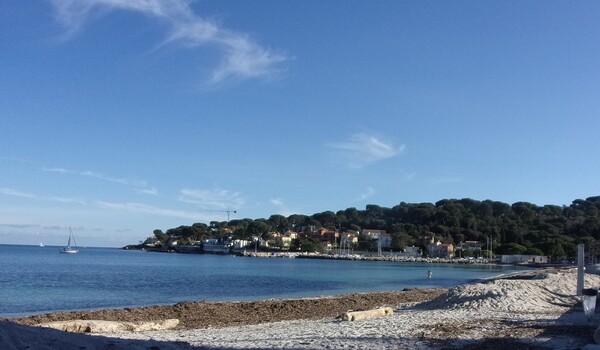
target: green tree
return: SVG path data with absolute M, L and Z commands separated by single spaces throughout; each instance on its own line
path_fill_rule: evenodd
M 269 219 L 268 220 L 269 223 L 277 232 L 282 233 L 286 232 L 291 227 L 289 223 L 287 218 L 281 215 L 271 215 Z
M 554 258 L 561 258 L 566 256 L 563 246 L 559 243 L 554 243 L 556 244 L 553 244 L 549 253 L 550 256 Z
M 290 247 L 291 251 L 314 252 L 321 253 L 325 252 L 323 246 L 316 240 L 312 238 L 307 236 L 303 236 L 293 240 Z
M 377 240 L 369 237 L 367 236 L 368 237 L 359 238 L 357 249 L 361 251 L 376 251 L 378 248 L 377 244 Z
M 415 243 L 413 238 L 409 235 L 406 233 L 403 232 L 399 233 L 395 233 L 392 235 L 391 248 L 394 251 L 401 251 L 407 246 L 412 245 Z
M 523 254 L 527 249 L 527 247 L 521 245 L 516 243 L 508 243 L 503 245 L 502 245 L 497 248 L 496 251 L 497 254 L 514 255 Z
M 170 237 L 161 230 L 159 229 L 155 229 L 153 232 L 160 242 L 165 243 L 169 240 Z
M 250 223 L 249 222 L 247 229 L 247 231 L 248 235 L 253 236 L 262 237 L 267 234 L 270 230 L 270 225 L 264 222 L 260 221 L 254 221 Z
M 545 254 L 539 249 L 534 247 L 529 247 L 531 248 L 527 248 L 527 250 L 523 253 L 526 255 L 536 255 L 541 256 Z
M 473 257 L 474 255 L 474 253 L 472 249 L 468 248 L 463 250 L 462 250 L 461 254 L 463 258 Z

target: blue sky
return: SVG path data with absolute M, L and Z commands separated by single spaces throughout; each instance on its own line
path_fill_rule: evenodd
M 64 244 L 71 225 L 81 246 L 122 246 L 149 237 L 153 230 L 227 219 L 226 210 L 235 210 L 230 219 L 267 218 L 273 214 L 311 214 L 374 204 L 390 207 L 402 202 L 434 202 L 446 198 L 492 199 L 510 203 L 526 201 L 538 204 L 569 205 L 573 199 L 599 195 L 600 65 L 600 3 L 594 1 L 329 1 L 41 0 L 35 1 L 5 0 L 0 15 L 0 243 Z

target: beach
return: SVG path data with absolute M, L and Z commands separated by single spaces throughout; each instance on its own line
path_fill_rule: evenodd
M 426 290 L 415 289 L 400 292 L 355 294 L 333 297 L 286 300 L 270 300 L 254 302 L 199 302 L 142 308 L 56 313 L 3 321 L 0 325 L 0 344 L 3 349 L 268 349 L 502 349 L 580 349 L 594 343 L 593 334 L 599 323 L 598 316 L 588 320 L 584 315 L 576 295 L 576 270 L 547 270 L 442 289 Z M 161 320 L 175 318 L 181 322 L 174 329 L 154 331 L 78 334 L 32 326 L 44 322 L 77 319 L 86 320 L 138 321 Z M 394 315 L 357 321 L 344 321 L 341 316 L 348 310 L 367 310 L 382 306 L 392 307 Z M 585 287 L 600 287 L 600 276 L 586 274 Z

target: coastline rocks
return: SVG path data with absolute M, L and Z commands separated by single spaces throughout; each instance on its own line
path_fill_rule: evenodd
M 350 260 L 373 261 L 424 263 L 454 264 L 481 265 L 496 265 L 493 260 L 482 258 L 473 259 L 469 258 L 437 258 L 404 256 L 399 254 L 382 256 L 376 255 L 352 254 L 343 254 L 296 252 L 243 252 L 238 254 L 245 257 L 268 258 L 295 258 L 314 259 L 337 260 Z
M 51 328 L 63 331 L 77 333 L 106 333 L 129 332 L 138 332 L 147 331 L 166 330 L 175 328 L 179 323 L 179 319 L 166 319 L 168 320 L 143 322 L 127 322 L 96 320 L 75 320 L 59 321 L 37 324 L 36 326 L 40 327 Z

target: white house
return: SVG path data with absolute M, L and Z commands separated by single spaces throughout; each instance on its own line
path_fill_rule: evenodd
M 501 260 L 501 262 L 506 264 L 525 263 L 548 263 L 548 257 L 546 256 L 530 255 L 502 255 Z
M 421 252 L 419 247 L 412 246 L 410 247 L 405 247 L 402 253 L 397 253 L 398 256 L 416 258 L 421 256 Z

